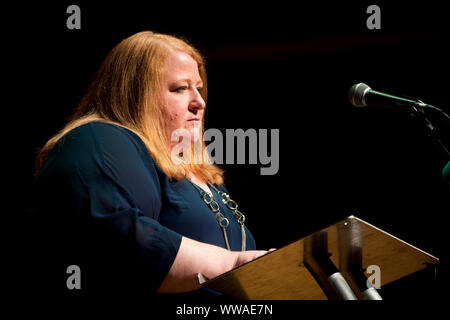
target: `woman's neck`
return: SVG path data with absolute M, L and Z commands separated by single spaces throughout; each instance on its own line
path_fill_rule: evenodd
M 207 183 L 204 179 L 200 178 L 196 175 L 192 173 L 189 173 L 188 178 L 190 181 L 197 185 L 205 191 L 205 192 L 210 193 L 211 193 L 211 191 Z

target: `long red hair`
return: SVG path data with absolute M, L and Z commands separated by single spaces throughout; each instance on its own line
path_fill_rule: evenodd
M 97 72 L 87 91 L 76 108 L 70 119 L 63 129 L 51 138 L 40 151 L 36 159 L 36 171 L 40 170 L 48 154 L 60 138 L 73 129 L 86 123 L 96 121 L 112 123 L 126 128 L 134 132 L 142 139 L 153 158 L 170 179 L 180 180 L 192 173 L 210 183 L 223 184 L 223 170 L 216 165 L 212 163 L 207 153 L 201 152 L 205 155 L 201 163 L 182 163 L 176 164 L 172 161 L 170 145 L 170 134 L 167 129 L 167 121 L 162 94 L 162 82 L 165 72 L 167 57 L 174 51 L 181 51 L 187 53 L 197 62 L 199 73 L 203 83 L 202 98 L 207 102 L 207 80 L 204 60 L 201 54 L 185 40 L 169 35 L 156 33 L 149 31 L 144 31 L 133 35 L 123 40 L 110 51 Z M 206 148 L 204 141 L 200 138 L 203 152 Z M 204 127 L 200 130 L 203 138 Z

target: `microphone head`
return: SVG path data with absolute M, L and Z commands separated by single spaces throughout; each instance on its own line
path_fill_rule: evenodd
M 363 83 L 359 83 L 354 85 L 350 88 L 348 95 L 350 103 L 354 106 L 359 107 L 364 107 L 368 105 L 365 101 L 365 95 L 370 88 L 369 86 Z

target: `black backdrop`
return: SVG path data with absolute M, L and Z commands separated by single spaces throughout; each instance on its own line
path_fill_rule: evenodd
M 138 31 L 151 30 L 186 37 L 205 54 L 209 79 L 209 95 L 206 128 L 280 129 L 280 164 L 278 174 L 271 176 L 260 176 L 260 165 L 226 165 L 226 185 L 246 216 L 259 248 L 279 247 L 352 214 L 357 216 L 440 258 L 442 263 L 435 281 L 429 274 L 385 287 L 385 296 L 392 298 L 406 297 L 437 298 L 430 290 L 442 287 L 446 277 L 443 270 L 446 263 L 446 232 L 445 217 L 450 213 L 449 188 L 442 180 L 441 171 L 447 161 L 426 136 L 422 122 L 405 113 L 371 108 L 357 109 L 348 104 L 347 91 L 355 83 L 364 82 L 376 90 L 417 97 L 426 102 L 448 110 L 446 71 L 448 67 L 447 33 L 444 8 L 428 2 L 421 4 L 375 2 L 381 8 L 381 30 L 368 30 L 366 8 L 373 2 L 318 4 L 273 2 L 166 3 L 121 1 L 113 2 L 62 1 L 54 4 L 18 4 L 3 11 L 8 21 L 4 50 L 11 54 L 13 60 L 4 61 L 14 70 L 7 83 L 12 87 L 5 94 L 12 99 L 7 108 L 21 133 L 10 149 L 16 169 L 9 199 L 25 210 L 30 194 L 36 150 L 53 134 L 61 128 L 86 89 L 94 73 L 109 50 L 122 39 Z M 75 3 L 81 7 L 81 30 L 68 30 L 66 7 Z

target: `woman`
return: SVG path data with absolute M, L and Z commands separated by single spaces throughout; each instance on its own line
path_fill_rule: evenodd
M 99 289 L 135 286 L 152 292 L 188 292 L 199 288 L 197 277 L 198 272 L 211 278 L 262 255 L 268 251 L 256 250 L 254 239 L 244 224 L 245 218 L 237 209 L 223 185 L 223 172 L 202 153 L 202 161 L 194 161 L 195 147 L 205 148 L 202 137 L 207 95 L 206 73 L 202 55 L 185 41 L 172 36 L 142 31 L 122 41 L 109 53 L 67 125 L 46 143 L 36 159 L 38 174 L 36 181 L 40 209 L 51 223 L 55 236 L 65 239 L 64 253 L 59 252 L 65 264 L 79 264 L 83 274 L 84 288 Z M 190 144 L 173 138 L 180 131 L 190 135 Z

